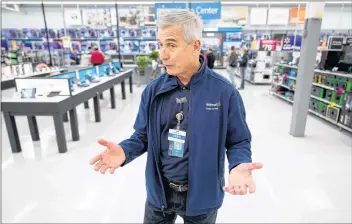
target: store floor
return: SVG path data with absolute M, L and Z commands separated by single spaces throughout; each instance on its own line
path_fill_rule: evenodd
M 95 123 L 93 109 L 85 110 L 81 104 L 78 108 L 79 126 L 81 138 L 80 142 L 72 142 L 69 123 L 65 124 L 68 142 L 68 153 L 58 154 L 52 117 L 38 117 L 41 141 L 32 143 L 26 118 L 20 116 L 17 121 L 23 152 L 18 154 L 11 154 L 5 126 L 2 121 L 2 222 L 90 222 L 139 223 L 143 220 L 145 197 L 145 155 L 112 175 L 103 175 L 96 173 L 88 163 L 89 159 L 103 149 L 94 140 L 99 136 L 118 142 L 130 135 L 139 104 L 142 87 L 135 87 L 135 94 L 127 94 L 127 101 L 120 100 L 121 95 L 117 95 L 117 108 L 113 110 L 109 108 L 108 91 L 102 105 L 102 123 Z M 241 196 L 226 195 L 224 203 L 218 214 L 217 223 L 266 222 L 351 222 L 351 187 L 352 170 L 351 166 L 352 136 L 320 119 L 310 116 L 308 118 L 305 138 L 294 138 L 288 134 L 292 106 L 268 93 L 269 86 L 255 86 L 247 84 L 246 89 L 241 92 L 247 111 L 247 120 L 253 136 L 253 160 L 264 163 L 264 168 L 254 174 L 257 185 L 257 191 L 255 195 Z M 3 91 L 3 95 L 11 95 L 13 90 Z M 225 69 L 219 71 L 226 75 Z M 115 93 L 121 93 L 118 88 Z M 178 217 L 177 222 L 183 221 Z

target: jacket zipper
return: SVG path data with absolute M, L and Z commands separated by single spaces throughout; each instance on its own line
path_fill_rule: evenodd
M 159 152 L 158 155 L 154 149 L 153 150 L 154 156 L 158 171 L 159 176 L 159 180 L 161 184 L 162 188 L 161 197 L 162 201 L 162 205 L 161 208 L 164 218 L 165 216 L 164 209 L 167 208 L 167 205 L 165 191 L 164 185 L 161 177 L 161 173 L 158 160 L 159 156 Z M 153 98 L 151 103 L 152 107 L 154 102 L 156 98 L 156 97 L 162 94 L 172 90 L 176 88 L 178 86 L 171 86 L 173 87 L 169 88 L 157 93 Z M 153 136 L 155 135 L 152 135 L 154 145 L 156 146 L 157 145 L 154 137 Z M 153 133 L 157 135 L 157 134 L 159 133 Z M 159 151 L 161 150 L 159 146 Z M 156 123 L 155 121 L 154 123 Z
M 189 208 L 189 201 L 190 183 L 190 176 L 191 154 L 191 144 L 190 137 L 188 137 L 189 156 L 188 163 L 188 186 L 186 206 L 186 214 L 187 216 L 187 211 Z M 192 85 L 190 85 L 190 100 L 189 107 L 188 118 L 189 122 L 188 127 L 188 132 L 191 133 L 190 131 L 192 119 L 191 121 L 192 110 L 191 112 L 192 104 Z

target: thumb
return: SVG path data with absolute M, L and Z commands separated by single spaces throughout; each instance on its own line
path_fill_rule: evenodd
M 250 171 L 257 169 L 261 169 L 263 166 L 263 164 L 259 163 L 248 163 L 246 168 Z
M 102 138 L 98 138 L 97 140 L 99 144 L 108 148 L 111 149 L 116 146 L 115 145 L 113 142 L 109 141 L 108 141 Z

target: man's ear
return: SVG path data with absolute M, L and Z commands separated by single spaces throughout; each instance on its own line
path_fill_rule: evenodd
M 200 40 L 196 40 L 195 42 L 194 40 L 194 52 L 200 52 L 201 48 L 201 44 Z

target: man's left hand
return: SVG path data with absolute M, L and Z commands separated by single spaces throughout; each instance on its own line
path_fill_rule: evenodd
M 253 180 L 252 174 L 252 170 L 259 169 L 260 169 L 264 166 L 260 163 L 242 163 L 232 169 L 229 175 L 228 182 L 228 186 L 223 186 L 223 190 L 231 194 L 236 195 L 243 195 L 247 194 L 248 190 L 248 188 L 250 193 L 254 193 L 256 189 L 256 186 Z

